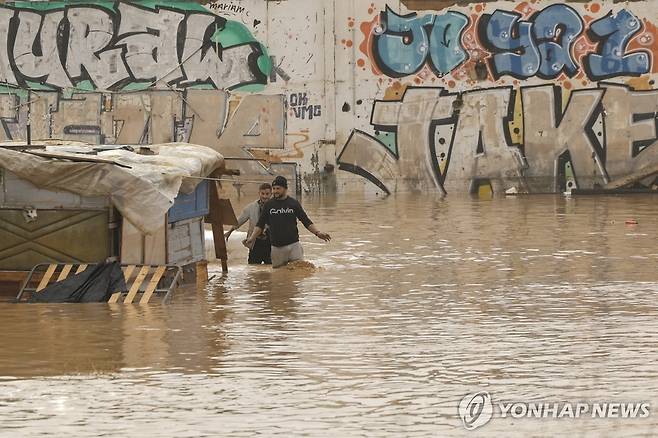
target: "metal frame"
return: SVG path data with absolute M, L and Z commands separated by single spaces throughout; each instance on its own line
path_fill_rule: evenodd
M 61 272 L 65 265 L 72 265 L 70 271 L 73 272 L 75 268 L 79 270 L 80 266 L 87 265 L 81 272 L 87 269 L 98 265 L 98 263 L 92 263 L 88 264 L 80 263 L 41 263 L 36 265 L 31 269 L 20 290 L 16 298 L 16 302 L 21 302 L 24 292 L 37 293 L 38 286 L 32 287 L 28 287 L 33 280 L 34 275 L 39 272 L 46 272 L 51 265 L 55 265 L 56 269 L 51 276 L 54 277 L 57 272 Z M 160 288 L 156 287 L 152 294 L 159 295 L 164 294 L 162 300 L 162 304 L 166 304 L 170 301 L 173 290 L 178 286 L 182 273 L 182 267 L 175 265 L 160 265 L 165 267 L 165 274 L 170 273 L 175 273 L 168 287 L 164 288 Z M 151 269 L 160 267 L 158 265 L 120 264 L 122 269 L 133 265 L 137 270 L 147 266 Z M 58 279 L 53 282 L 48 281 L 48 285 L 58 282 Z M 158 283 L 164 279 L 164 274 Z M 76 272 L 72 275 L 76 275 L 79 272 Z

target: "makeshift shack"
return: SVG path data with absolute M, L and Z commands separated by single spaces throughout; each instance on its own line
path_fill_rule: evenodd
M 54 145 L 7 144 L 0 144 L 0 292 L 14 293 L 30 269 L 41 263 L 97 263 L 113 258 L 124 264 L 151 265 L 175 265 L 196 268 L 205 259 L 204 240 L 204 217 L 210 213 L 209 194 L 218 197 L 217 183 L 203 180 L 210 175 L 217 176 L 226 173 L 223 156 L 211 148 L 184 143 L 175 143 L 141 146 L 122 145 L 96 146 L 73 143 Z M 232 210 L 219 216 L 232 218 Z M 227 199 L 222 208 L 231 208 Z

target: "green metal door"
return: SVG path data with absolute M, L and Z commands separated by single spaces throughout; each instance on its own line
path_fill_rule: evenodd
M 29 222 L 21 209 L 0 209 L 0 270 L 28 270 L 38 263 L 51 262 L 83 262 L 87 263 L 104 261 L 110 254 L 110 233 L 108 228 L 109 210 L 37 210 L 37 219 Z

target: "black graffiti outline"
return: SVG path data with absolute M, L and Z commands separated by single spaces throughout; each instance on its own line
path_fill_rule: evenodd
M 362 130 L 354 129 L 350 134 L 341 152 L 337 157 L 336 160 L 339 169 L 345 171 L 361 176 L 374 184 L 382 190 L 388 195 L 392 194 L 385 184 L 361 166 L 341 161 L 342 155 L 346 152 L 346 147 L 350 142 L 353 136 L 357 133 L 361 134 L 377 142 L 387 151 L 384 151 L 394 157 L 396 156 L 386 146 L 382 144 L 380 140 L 368 133 Z
M 438 178 L 445 193 L 444 183 L 447 176 L 450 163 L 450 158 L 452 154 L 457 129 L 456 128 L 459 117 L 459 111 L 457 111 L 453 102 L 453 109 L 450 116 L 440 119 L 432 120 L 430 123 L 429 135 L 430 155 L 433 167 L 438 175 Z M 441 172 L 439 160 L 437 155 L 436 132 L 438 126 L 446 126 L 452 124 L 452 132 L 445 159 L 446 162 L 444 171 Z M 454 102 L 461 98 L 462 93 L 449 93 L 444 89 L 445 93 L 441 93 L 440 97 L 450 97 L 455 96 L 456 98 Z
M 124 55 L 122 60 L 128 72 L 134 83 L 144 83 L 149 84 L 159 80 L 155 77 L 137 79 L 125 57 L 128 43 L 122 41 L 129 37 L 146 34 L 159 36 L 156 30 L 149 28 L 146 23 L 144 26 L 145 31 L 136 31 L 119 34 L 119 30 L 123 19 L 120 6 L 122 4 L 147 12 L 158 14 L 162 11 L 172 12 L 181 16 L 182 18 L 176 30 L 177 36 L 177 57 L 178 65 L 175 69 L 168 68 L 172 72 L 179 68 L 182 76 L 170 81 L 166 81 L 168 86 L 178 82 L 185 76 L 180 64 L 181 60 L 179 54 L 180 45 L 179 44 L 181 25 L 187 20 L 188 15 L 170 7 L 156 5 L 154 9 L 135 3 L 131 3 L 123 1 L 116 1 L 114 4 L 114 12 L 118 19 L 114 21 L 115 28 L 112 39 L 108 46 L 115 48 L 124 48 Z

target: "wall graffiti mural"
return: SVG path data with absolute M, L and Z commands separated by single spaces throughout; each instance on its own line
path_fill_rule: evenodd
M 658 149 L 658 90 L 653 90 L 654 74 L 658 74 L 658 29 L 654 23 L 629 5 L 606 8 L 598 3 L 543 4 L 535 0 L 508 5 L 504 3 L 480 3 L 430 14 L 425 12 L 399 14 L 387 6 L 377 11 L 372 3 L 366 20 L 359 25 L 362 37 L 356 62 L 360 75 L 377 78 L 377 96 L 364 96 L 372 102 L 369 124 L 352 130 L 337 158 L 339 169 L 364 177 L 386 193 L 399 191 L 478 192 L 484 185 L 497 194 L 513 188 L 523 192 L 561 192 L 576 188 L 589 189 L 615 186 L 631 177 L 634 184 L 657 189 Z
M 497 9 L 491 13 L 481 13 L 468 16 L 456 11 L 448 11 L 438 15 L 419 15 L 415 13 L 400 16 L 388 7 L 371 22 L 363 26 L 365 39 L 362 51 L 367 55 L 372 54 L 372 61 L 378 72 L 392 78 L 399 78 L 418 74 L 425 66 L 438 77 L 453 72 L 470 59 L 488 61 L 488 75 L 493 81 L 507 75 L 521 80 L 536 76 L 543 79 L 553 79 L 563 74 L 571 78 L 580 72 L 592 81 L 621 76 L 638 76 L 651 71 L 653 53 L 648 50 L 630 48 L 635 38 L 641 45 L 650 41 L 643 20 L 624 8 L 595 18 L 590 15 L 585 16 L 566 4 L 555 4 L 536 10 L 524 2 L 513 11 Z M 471 28 L 473 32 L 466 34 L 466 28 Z
M 270 175 L 265 163 L 278 161 L 305 182 L 305 175 L 335 172 L 331 183 L 351 191 L 357 173 L 388 193 L 399 191 L 478 192 L 483 186 L 498 194 L 513 187 L 530 192 L 555 192 L 578 188 L 606 187 L 635 175 L 637 183 L 647 187 L 658 186 L 655 176 L 643 173 L 658 165 L 658 90 L 654 90 L 658 72 L 658 29 L 654 12 L 638 3 L 554 2 L 542 1 L 459 3 L 451 8 L 411 12 L 399 2 L 264 2 L 255 0 L 195 2 L 168 0 L 83 0 L 72 2 L 7 2 L 0 4 L 0 140 L 25 140 L 28 123 L 33 140 L 50 139 L 78 140 L 92 143 L 141 144 L 184 141 L 210 146 L 231 157 L 257 158 L 265 161 L 234 160 L 245 175 Z
M 89 5 L 77 2 L 63 7 L 51 7 L 47 4 L 21 2 L 21 7 L 0 6 L 0 83 L 25 88 L 46 87 L 54 89 L 77 88 L 87 90 L 118 90 L 173 86 L 185 88 L 195 86 L 202 86 L 229 90 L 245 86 L 266 84 L 271 68 L 269 57 L 263 45 L 258 42 L 243 25 L 214 14 L 194 2 L 163 3 L 150 8 L 127 2 L 95 2 Z
M 603 187 L 607 183 L 658 164 L 658 90 L 637 91 L 620 84 L 601 83 L 599 87 L 574 91 L 566 103 L 561 102 L 562 90 L 552 85 L 522 87 L 518 92 L 510 86 L 451 93 L 444 88 L 408 87 L 399 101 L 375 101 L 370 122 L 378 130 L 387 129 L 396 133 L 396 144 L 393 150 L 373 136 L 361 130 L 352 133 L 338 158 L 339 168 L 361 175 L 388 193 L 400 190 L 474 192 L 482 181 L 491 184 L 493 191 L 499 193 L 513 186 L 529 192 L 552 192 L 570 189 Z M 512 117 L 515 112 L 522 112 L 522 141 L 517 144 L 512 141 Z

